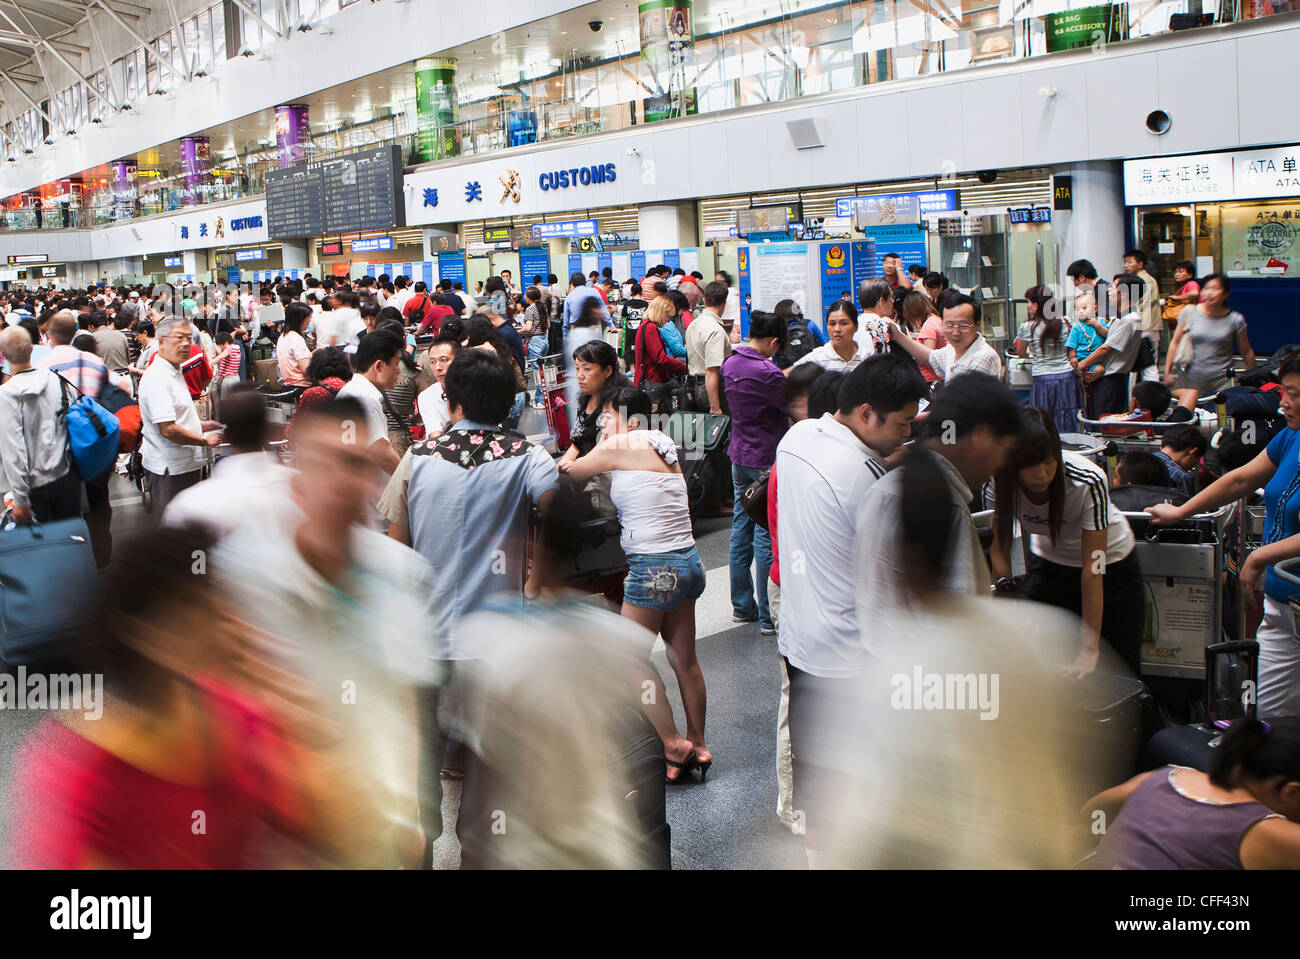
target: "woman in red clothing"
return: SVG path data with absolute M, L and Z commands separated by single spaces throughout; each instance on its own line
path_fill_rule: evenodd
M 668 298 L 661 296 L 655 298 L 647 307 L 637 331 L 635 350 L 634 386 L 642 388 L 644 382 L 653 383 L 668 383 L 675 377 L 685 376 L 688 368 L 685 362 L 670 355 L 667 351 L 660 331 L 664 324 L 670 321 L 674 305 Z
M 41 721 L 16 756 L 12 789 L 13 820 L 9 852 L 13 865 L 22 868 L 229 868 L 276 864 L 278 850 L 258 841 L 269 825 L 283 836 L 305 836 L 311 819 L 299 777 L 304 753 L 287 741 L 262 707 L 217 678 L 236 646 L 213 627 L 223 622 L 207 575 L 194 575 L 193 564 L 209 540 L 200 530 L 189 528 L 152 532 L 116 561 L 99 622 L 107 627 L 102 674 L 108 688 L 93 710 L 83 696 L 82 709 L 63 709 Z

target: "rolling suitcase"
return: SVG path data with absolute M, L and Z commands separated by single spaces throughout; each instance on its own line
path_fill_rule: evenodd
M 1074 689 L 1080 722 L 1075 731 L 1078 748 L 1074 751 L 1082 758 L 1081 771 L 1090 795 L 1128 779 L 1138 771 L 1146 731 L 1153 722 L 1154 700 L 1146 685 L 1130 673 L 1103 673 L 1099 671 L 1078 682 Z
M 632 805 L 639 833 L 644 869 L 671 869 L 671 832 L 666 816 L 666 764 L 662 741 L 641 709 L 627 708 L 622 716 L 614 717 L 620 741 L 625 744 L 617 757 L 618 765 L 624 770 L 628 792 L 624 798 Z
M 1163 729 L 1152 736 L 1147 747 L 1145 768 L 1154 769 L 1170 764 L 1186 766 L 1208 773 L 1214 758 L 1214 749 L 1223 730 L 1233 719 L 1254 714 L 1255 708 L 1253 692 L 1257 677 L 1259 644 L 1253 641 L 1214 643 L 1205 648 L 1206 669 L 1205 722 Z
M 656 425 L 672 439 L 678 450 L 680 465 L 686 481 L 691 515 L 695 515 L 700 507 L 719 497 L 721 483 L 725 481 L 729 492 L 731 480 L 727 450 L 730 434 L 730 419 L 727 415 L 679 411 L 662 418 Z

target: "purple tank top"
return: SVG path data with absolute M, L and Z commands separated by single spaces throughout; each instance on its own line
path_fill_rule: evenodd
M 1094 869 L 1167 869 L 1238 870 L 1243 868 L 1239 854 L 1240 842 L 1248 827 L 1277 814 L 1255 800 L 1222 805 L 1191 799 L 1175 789 L 1172 778 L 1175 770 L 1185 767 L 1168 766 L 1145 779 L 1125 803 L 1118 817 L 1110 826 L 1089 866 Z

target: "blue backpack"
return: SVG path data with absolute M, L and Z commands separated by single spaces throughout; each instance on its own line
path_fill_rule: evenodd
M 95 399 L 82 393 L 69 381 L 59 375 L 62 388 L 62 407 L 59 414 L 64 418 L 68 439 L 68 446 L 78 473 L 83 481 L 91 481 L 103 475 L 115 462 L 119 444 L 119 420 Z M 69 389 L 78 397 L 69 404 Z

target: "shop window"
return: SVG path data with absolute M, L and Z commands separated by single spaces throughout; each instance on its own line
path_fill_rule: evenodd
M 1221 248 L 1218 261 L 1222 269 L 1231 276 L 1272 277 L 1294 277 L 1300 274 L 1300 197 L 1288 200 L 1220 205 L 1219 227 Z

